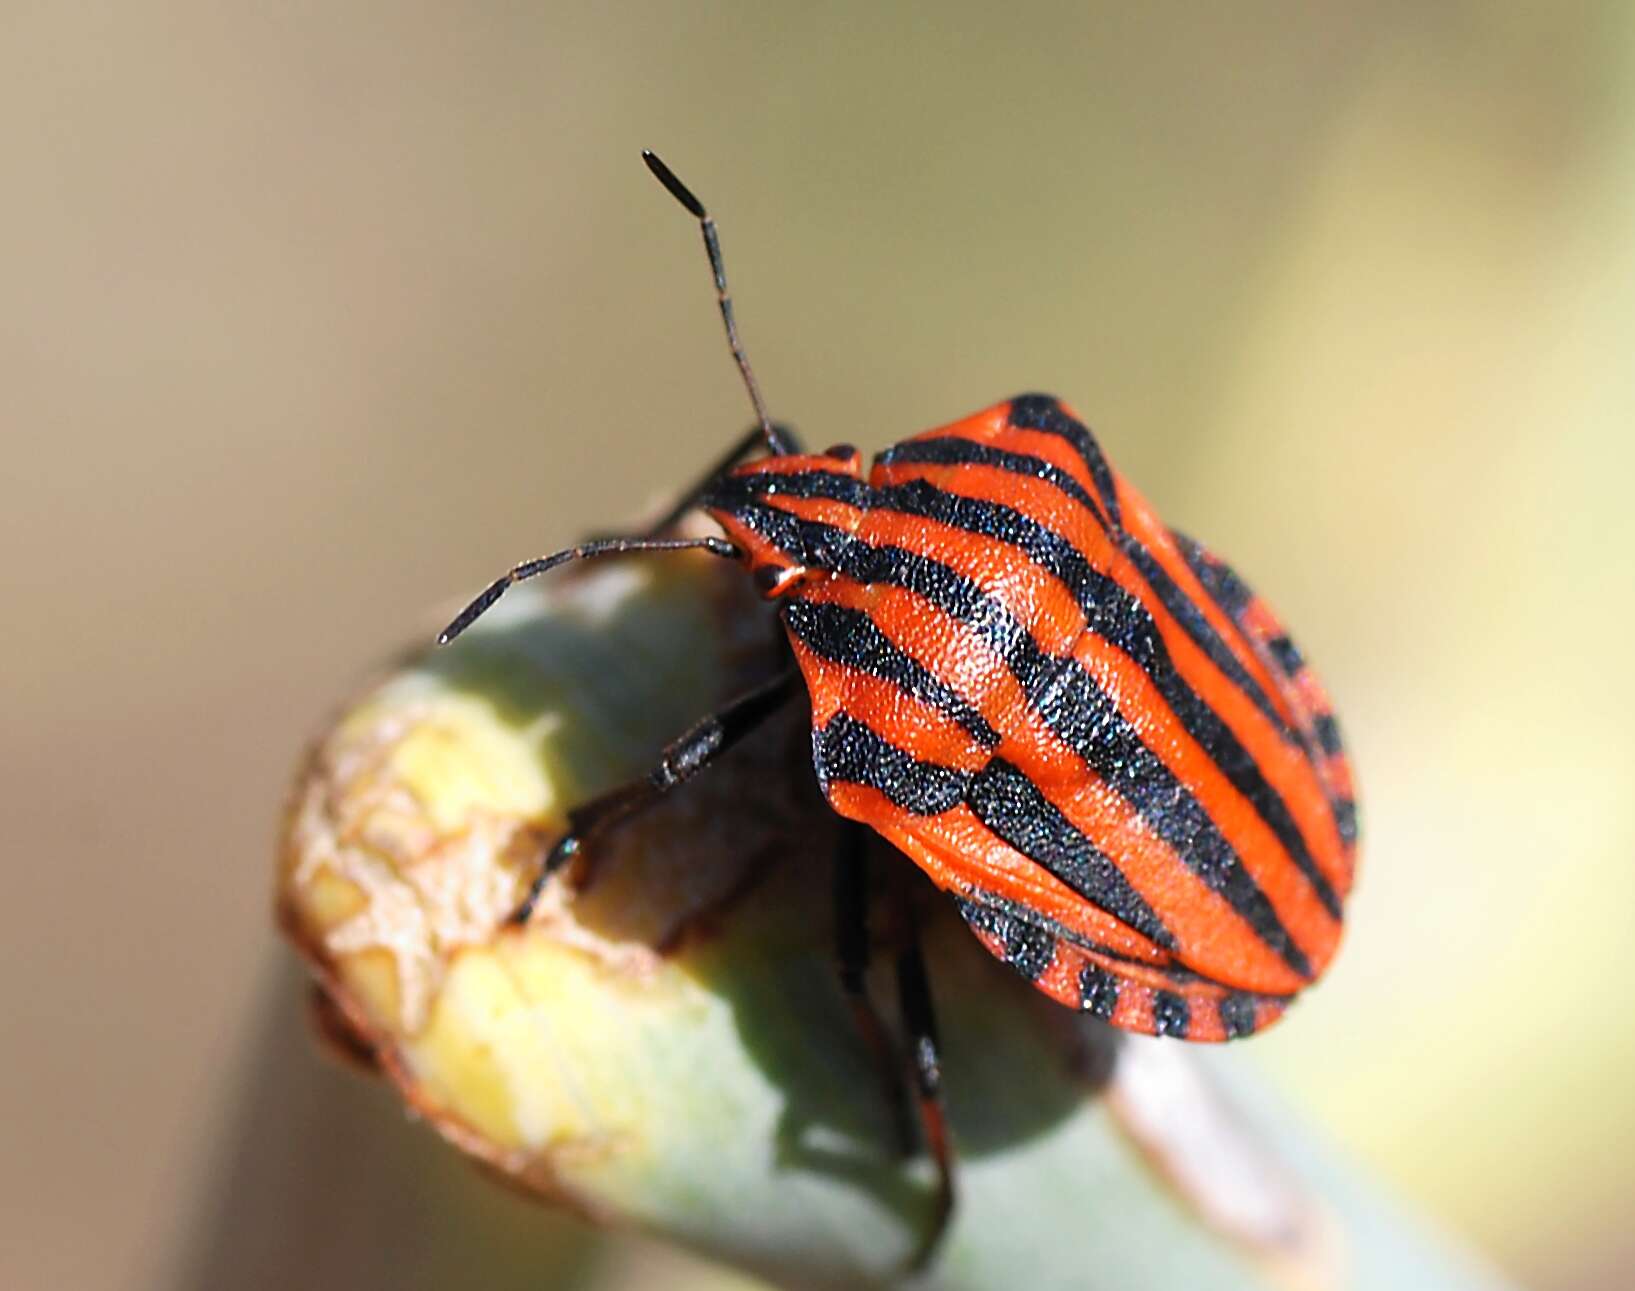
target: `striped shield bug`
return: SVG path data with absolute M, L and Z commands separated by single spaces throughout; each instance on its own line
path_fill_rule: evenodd
M 868 1034 L 884 1035 L 867 996 L 861 831 L 873 829 L 945 890 L 982 944 L 1052 999 L 1131 1032 L 1209 1042 L 1246 1036 L 1271 1024 L 1332 960 L 1353 875 L 1357 824 L 1350 773 L 1327 694 L 1269 607 L 1215 554 L 1163 524 L 1068 406 L 1047 395 L 1025 394 L 886 449 L 867 473 L 851 445 L 808 454 L 788 428 L 772 421 L 740 342 L 714 222 L 698 199 L 653 153 L 647 167 L 700 225 L 730 346 L 755 412 L 755 427 L 646 533 L 596 540 L 517 566 L 487 587 L 438 638 L 451 642 L 514 584 L 574 560 L 623 553 L 695 549 L 741 563 L 782 619 L 790 658 L 781 674 L 700 721 L 664 750 L 649 776 L 576 807 L 513 918 L 526 922 L 545 884 L 604 830 L 690 779 L 804 690 L 811 708 L 813 768 L 825 799 L 845 822 L 837 855 L 837 934 L 841 983 Z M 898 959 L 899 990 L 923 1132 L 942 1178 L 936 1236 L 952 1207 L 951 1157 L 941 1111 L 935 1026 L 923 962 L 913 943 Z M 721 537 L 674 537 L 676 523 L 700 508 L 722 529 Z

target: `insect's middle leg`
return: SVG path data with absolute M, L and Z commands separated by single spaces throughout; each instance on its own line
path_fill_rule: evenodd
M 833 870 L 836 965 L 842 991 L 851 1010 L 856 1029 L 870 1053 L 892 1120 L 899 1148 L 904 1154 L 912 1150 L 915 1136 L 909 1111 L 902 1065 L 881 1016 L 866 991 L 865 979 L 871 952 L 868 922 L 868 891 L 866 847 L 870 836 L 866 826 L 841 818 Z
M 702 719 L 665 748 L 656 766 L 645 776 L 615 788 L 569 811 L 569 831 L 552 846 L 521 904 L 511 917 L 511 923 L 526 924 L 548 880 L 581 852 L 587 843 L 616 823 L 654 803 L 736 745 L 782 706 L 795 693 L 799 672 L 789 669 Z
M 954 1165 L 941 1087 L 941 1057 L 932 1002 L 916 921 L 909 909 L 909 941 L 897 960 L 897 971 L 901 1007 L 913 1064 L 917 1102 L 924 1141 L 939 1174 L 932 1221 L 913 1258 L 910 1267 L 922 1268 L 933 1255 L 951 1217 L 955 1202 Z
M 955 1199 L 953 1158 L 941 1090 L 941 1062 L 934 1011 L 911 896 L 899 889 L 897 895 L 907 937 L 896 963 L 900 1008 L 911 1060 L 913 1091 L 921 1136 L 938 1173 L 932 1218 L 912 1257 L 911 1268 L 923 1267 L 934 1253 L 951 1217 Z M 867 917 L 866 827 L 845 820 L 838 839 L 834 876 L 837 959 L 841 984 L 859 1031 L 874 1056 L 904 1150 L 912 1146 L 914 1135 L 907 1103 L 903 1069 L 879 1014 L 866 993 L 864 981 L 870 950 Z

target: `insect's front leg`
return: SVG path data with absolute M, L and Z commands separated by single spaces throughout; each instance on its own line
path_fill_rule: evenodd
M 547 882 L 609 827 L 654 803 L 738 744 L 784 704 L 795 691 L 799 673 L 791 669 L 741 696 L 718 711 L 702 719 L 665 748 L 656 766 L 645 776 L 615 788 L 570 811 L 568 832 L 551 848 L 510 923 L 527 923 Z

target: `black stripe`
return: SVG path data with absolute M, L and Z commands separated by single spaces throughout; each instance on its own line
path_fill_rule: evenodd
M 1207 811 L 1141 739 L 1110 698 L 1076 660 L 1047 655 L 1007 607 L 951 567 L 899 547 L 874 547 L 850 534 L 806 520 L 759 502 L 736 505 L 733 516 L 760 534 L 797 532 L 793 540 L 804 548 L 823 546 L 838 558 L 834 571 L 862 583 L 884 582 L 910 590 L 961 622 L 1007 664 L 1043 720 L 1111 787 L 1121 794 L 1196 875 L 1222 896 L 1268 946 L 1302 977 L 1312 976 L 1309 962 Z M 825 530 L 844 538 L 805 534 L 804 530 Z
M 1292 680 L 1304 666 L 1304 661 L 1298 649 L 1287 635 L 1280 635 L 1265 641 L 1266 648 L 1281 671 Z
M 969 776 L 951 768 L 916 760 L 843 711 L 813 733 L 814 763 L 822 790 L 827 794 L 833 780 L 879 789 L 897 806 L 916 815 L 936 815 L 962 804 Z
M 1084 966 L 1079 975 L 1079 986 L 1082 1010 L 1102 1019 L 1111 1019 L 1117 1005 L 1121 984 L 1119 978 L 1098 965 L 1091 963 Z
M 976 816 L 999 837 L 1043 867 L 1087 900 L 1162 948 L 1175 950 L 1174 937 L 1118 867 L 1063 815 L 1018 768 L 1001 758 L 996 758 L 972 779 L 966 798 Z
M 1343 744 L 1337 721 L 1332 714 L 1324 713 L 1316 716 L 1313 721 L 1313 731 L 1319 746 L 1325 754 L 1332 756 L 1343 754 Z
M 1131 538 L 1124 543 L 1124 550 L 1166 610 L 1210 660 L 1238 689 L 1245 693 L 1279 730 L 1286 732 L 1290 729 L 1265 691 L 1249 673 L 1198 605 L 1174 580 L 1146 547 Z
M 1190 1010 L 1185 998 L 1171 991 L 1155 991 L 1153 1001 L 1154 1034 L 1160 1036 L 1172 1036 L 1185 1039 L 1190 1027 Z
M 766 502 L 768 497 L 826 498 L 860 508 L 867 508 L 872 491 L 866 483 L 847 473 L 814 471 L 791 474 L 764 473 L 721 476 L 711 483 L 702 500 L 702 506 L 729 514 L 777 549 L 789 565 L 811 569 L 838 569 L 855 537 L 839 527 L 803 520 Z
M 1068 928 L 1035 909 L 987 890 L 973 889 L 967 898 L 970 902 L 989 907 L 1010 919 L 1031 924 L 1061 941 L 1111 960 L 1152 970 L 1155 966 L 1147 959 L 1118 950 L 1093 940 L 1076 930 Z M 1161 970 L 1178 983 L 1194 981 L 1209 982 L 1214 980 L 1175 965 L 1167 965 Z
M 874 621 L 863 611 L 830 603 L 819 603 L 792 597 L 785 600 L 780 613 L 792 634 L 822 658 L 867 673 L 951 717 L 978 742 L 991 749 L 1001 741 L 998 733 L 977 710 L 921 664 L 889 640 Z
M 1245 625 L 1245 616 L 1255 594 L 1230 567 L 1210 554 L 1200 543 L 1172 529 L 1170 535 L 1186 563 L 1207 593 L 1237 629 L 1247 637 L 1254 636 Z M 1190 634 L 1215 659 L 1213 642 L 1231 658 L 1231 665 L 1247 679 L 1247 675 L 1203 614 L 1181 590 L 1144 547 L 1138 551 L 1163 583 L 1154 582 L 1154 589 L 1169 608 L 1171 597 L 1189 607 L 1190 615 L 1182 619 Z M 1257 694 L 1263 694 L 1258 685 L 1251 680 L 1245 683 Z
M 1342 841 L 1348 846 L 1354 845 L 1358 836 L 1357 805 L 1353 799 L 1341 798 L 1334 802 L 1333 811 L 1339 835 Z
M 986 827 L 1095 905 L 1165 950 L 1176 949 L 1174 937 L 1118 867 L 1053 806 L 1021 771 L 1000 757 L 964 783 L 963 799 Z M 950 799 L 955 783 L 966 781 L 960 772 L 916 760 L 846 713 L 839 713 L 817 737 L 820 778 L 826 786 L 834 780 L 863 784 L 883 791 L 900 807 L 920 815 L 937 814 L 959 804 Z M 892 786 L 897 777 L 906 782 L 902 788 Z M 999 911 L 1010 923 L 1018 921 Z
M 1255 1003 L 1262 999 L 1286 1004 L 1291 997 L 1233 990 L 1224 983 L 1174 963 L 1157 965 L 1094 941 L 1030 908 L 992 892 L 979 889 L 955 900 L 968 920 L 974 921 L 972 913 L 965 908 L 986 911 L 984 927 L 999 929 L 1001 921 L 1029 925 L 1056 940 L 1113 962 L 1113 968 L 1095 965 L 1095 973 L 1115 984 L 1125 977 L 1118 965 L 1127 964 L 1140 972 L 1161 974 L 1177 994 L 1195 986 L 1218 987 L 1226 993 L 1224 1026 L 1241 1024 L 1253 1030 Z
M 1016 918 L 999 908 L 976 901 L 956 898 L 956 904 L 961 914 L 972 927 L 996 936 L 1004 947 L 1004 961 L 1030 982 L 1037 982 L 1053 960 L 1058 939 L 1044 929 L 1028 921 Z
M 1015 428 L 1042 431 L 1063 438 L 1074 447 L 1084 462 L 1114 528 L 1122 529 L 1121 510 L 1111 469 L 1097 442 L 1085 426 L 1067 414 L 1053 396 L 1027 393 L 1012 400 L 1007 418 L 1008 424 Z
M 1172 530 L 1171 535 L 1186 562 L 1205 589 L 1232 621 L 1240 625 L 1253 596 L 1252 592 L 1234 570 L 1210 554 L 1200 543 L 1181 533 Z
M 1096 503 L 1074 477 L 1041 457 L 1002 450 L 960 436 L 948 436 L 907 441 L 889 449 L 877 459 L 881 466 L 911 464 L 984 466 L 1047 482 L 1087 509 L 1104 531 L 1109 525 Z
M 1236 572 L 1192 539 L 1172 531 L 1172 536 L 1205 589 L 1245 636 L 1254 637 L 1243 623 L 1248 607 L 1254 599 L 1254 593 Z M 1343 741 L 1335 718 L 1329 713 L 1319 713 L 1306 718 L 1307 732 L 1302 738 L 1308 757 L 1317 761 L 1313 748 L 1328 756 L 1344 755 Z M 1330 793 L 1329 800 L 1340 838 L 1349 847 L 1358 838 L 1355 802 Z M 1284 670 L 1292 684 L 1294 673 L 1304 666 L 1303 657 L 1286 634 L 1265 643 L 1275 662 Z M 1304 705 L 1293 705 L 1298 713 Z
M 1255 1031 L 1256 1010 L 1254 996 L 1240 992 L 1234 992 L 1220 999 L 1218 1009 L 1223 1029 L 1228 1039 L 1248 1036 Z

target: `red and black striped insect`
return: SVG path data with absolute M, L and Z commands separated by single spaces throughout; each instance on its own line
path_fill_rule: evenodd
M 1164 525 L 1067 406 L 1046 395 L 1023 395 L 890 447 L 864 478 L 859 453 L 847 444 L 808 455 L 788 429 L 771 421 L 739 341 L 713 221 L 693 194 L 650 152 L 648 168 L 701 224 L 730 344 L 758 417 L 753 431 L 646 535 L 598 540 L 517 567 L 487 588 L 440 637 L 452 641 L 512 584 L 575 559 L 624 552 L 696 548 L 742 563 L 781 616 L 794 662 L 781 676 L 703 720 L 668 747 L 650 775 L 576 809 L 516 917 L 526 919 L 544 883 L 600 831 L 689 779 L 805 687 L 811 702 L 814 764 L 820 789 L 839 816 L 878 832 L 949 893 L 983 945 L 1053 999 L 1133 1032 L 1211 1042 L 1247 1035 L 1271 1024 L 1332 960 L 1353 875 L 1357 825 L 1351 778 L 1327 695 L 1272 611 L 1217 556 Z M 925 1132 L 944 1176 L 939 1227 L 953 1201 L 930 996 L 916 947 L 897 965 Z M 836 886 L 842 984 L 868 1027 L 878 1029 L 862 987 L 867 955 L 858 836 L 848 830 Z M 726 535 L 695 540 L 663 537 L 686 512 L 702 507 Z

